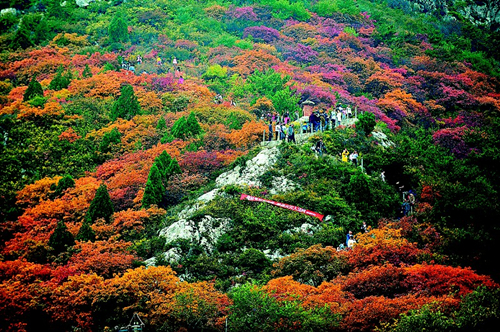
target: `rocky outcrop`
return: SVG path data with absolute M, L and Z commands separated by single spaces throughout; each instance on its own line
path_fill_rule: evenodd
M 245 167 L 237 166 L 231 171 L 221 174 L 216 180 L 217 187 L 222 187 L 228 185 L 244 185 L 260 186 L 263 184 L 257 179 L 275 164 L 279 155 L 279 149 L 276 147 L 271 147 L 262 150 L 257 156 L 252 159 L 247 161 Z

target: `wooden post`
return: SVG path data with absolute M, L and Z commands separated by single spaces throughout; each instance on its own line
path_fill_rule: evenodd
M 355 106 L 355 118 L 357 118 L 357 114 L 358 114 L 357 110 L 357 106 Z

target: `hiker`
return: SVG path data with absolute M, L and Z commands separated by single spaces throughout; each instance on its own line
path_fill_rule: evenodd
M 348 118 L 352 118 L 352 110 L 350 106 L 347 106 L 347 116 Z
M 365 221 L 363 221 L 363 223 L 361 227 L 361 231 L 365 233 L 369 232 L 368 231 L 368 227 Z
M 289 122 L 287 121 L 290 121 L 290 116 L 288 111 L 285 111 L 284 116 L 284 123 L 285 125 Z
M 320 137 L 320 140 L 316 143 L 315 150 L 317 154 L 319 154 L 320 157 L 322 157 L 324 151 L 326 154 L 326 146 L 324 144 L 322 139 Z
M 323 132 L 326 128 L 326 120 L 322 109 L 320 112 L 319 118 L 320 128 L 320 130 Z
M 269 129 L 268 141 L 271 141 L 272 140 L 273 126 L 271 121 L 269 121 L 268 131 Z
M 346 239 L 346 245 L 349 246 L 349 240 L 353 237 L 352 232 L 353 231 L 349 231 L 347 234 Z
M 281 126 L 279 122 L 277 122 L 275 128 L 275 132 L 276 138 L 274 139 L 278 141 L 280 137 L 280 134 Z
M 288 140 L 289 144 L 291 142 L 296 143 L 295 138 L 293 125 L 291 123 L 288 127 Z
M 139 54 L 137 57 L 137 62 L 138 64 L 142 64 L 142 58 Z
M 280 138 L 281 140 L 285 140 L 286 138 L 286 133 L 287 129 L 284 123 L 282 123 L 280 129 Z
M 356 243 L 356 239 L 355 241 L 354 237 L 353 238 L 352 235 L 348 241 L 348 249 L 352 249 Z
M 345 148 L 343 152 L 342 153 L 342 161 L 347 163 L 348 161 L 349 151 Z
M 309 126 L 308 125 L 305 121 L 302 126 L 302 133 L 307 133 L 308 131 Z
M 337 112 L 337 122 L 339 127 L 341 124 L 342 118 L 342 114 L 340 110 L 340 108 Z
M 357 162 L 358 154 L 356 150 L 349 156 L 350 161 L 356 166 L 357 166 Z
M 160 66 L 162 65 L 162 61 L 160 57 L 157 57 L 157 65 Z
M 184 83 L 184 79 L 182 75 L 179 77 L 178 84 L 183 84 Z
M 385 171 L 382 171 L 380 175 L 382 181 L 385 182 L 386 182 L 385 175 Z

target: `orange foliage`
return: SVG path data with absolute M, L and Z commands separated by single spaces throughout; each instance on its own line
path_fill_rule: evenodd
M 25 118 L 30 119 L 37 117 L 53 117 L 58 116 L 64 114 L 64 111 L 60 104 L 56 102 L 47 102 L 43 109 L 36 107 L 25 107 L 21 108 L 19 113 L 17 117 L 20 119 Z
M 34 183 L 26 186 L 21 190 L 17 193 L 16 200 L 16 204 L 23 205 L 33 206 L 39 203 L 40 201 L 48 199 L 48 196 L 51 191 L 51 186 L 56 185 L 62 177 L 60 176 L 56 176 L 51 178 L 47 177 L 37 181 Z
M 385 228 L 374 229 L 367 233 L 357 235 L 357 243 L 352 250 L 348 251 L 348 260 L 351 265 L 355 267 L 362 267 L 372 265 L 382 265 L 386 263 L 390 263 L 398 266 L 402 264 L 410 264 L 418 262 L 422 255 L 430 255 L 429 249 L 419 249 L 416 244 L 410 242 L 401 236 L 401 229 L 392 229 L 384 227 Z
M 267 126 L 261 122 L 250 121 L 252 122 L 246 122 L 240 130 L 234 130 L 227 136 L 230 143 L 240 149 L 249 148 L 261 141 L 263 134 L 264 130 L 267 130 Z
M 130 242 L 118 241 L 109 240 L 111 241 L 81 242 L 76 244 L 75 249 L 80 252 L 73 255 L 68 263 L 68 265 L 83 273 L 94 273 L 106 277 L 110 277 L 115 273 L 121 273 L 132 267 L 132 261 L 139 259 L 136 255 L 128 251 L 131 244 Z
M 236 67 L 231 68 L 233 71 L 238 73 L 243 76 L 246 76 L 252 73 L 256 70 L 258 70 L 262 72 L 271 67 L 280 63 L 280 60 L 276 57 L 262 50 L 247 50 L 242 54 L 234 57 L 233 61 Z
M 372 296 L 353 302 L 349 307 L 346 315 L 341 322 L 341 329 L 344 331 L 373 331 L 375 327 L 382 323 L 389 322 L 397 318 L 401 313 L 405 313 L 411 310 L 420 308 L 424 305 L 435 301 L 444 302 L 449 302 L 448 297 L 442 297 L 438 298 L 434 297 L 423 297 L 412 295 L 408 295 L 392 299 L 388 299 L 384 297 L 378 297 Z
M 68 142 L 72 143 L 81 138 L 74 130 L 71 126 L 70 128 L 69 128 L 58 136 L 59 141 L 68 141 Z

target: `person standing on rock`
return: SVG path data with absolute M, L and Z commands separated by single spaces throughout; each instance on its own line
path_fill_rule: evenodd
M 277 122 L 275 126 L 275 129 L 276 141 L 278 141 L 280 137 L 280 134 L 281 126 L 279 122 Z

